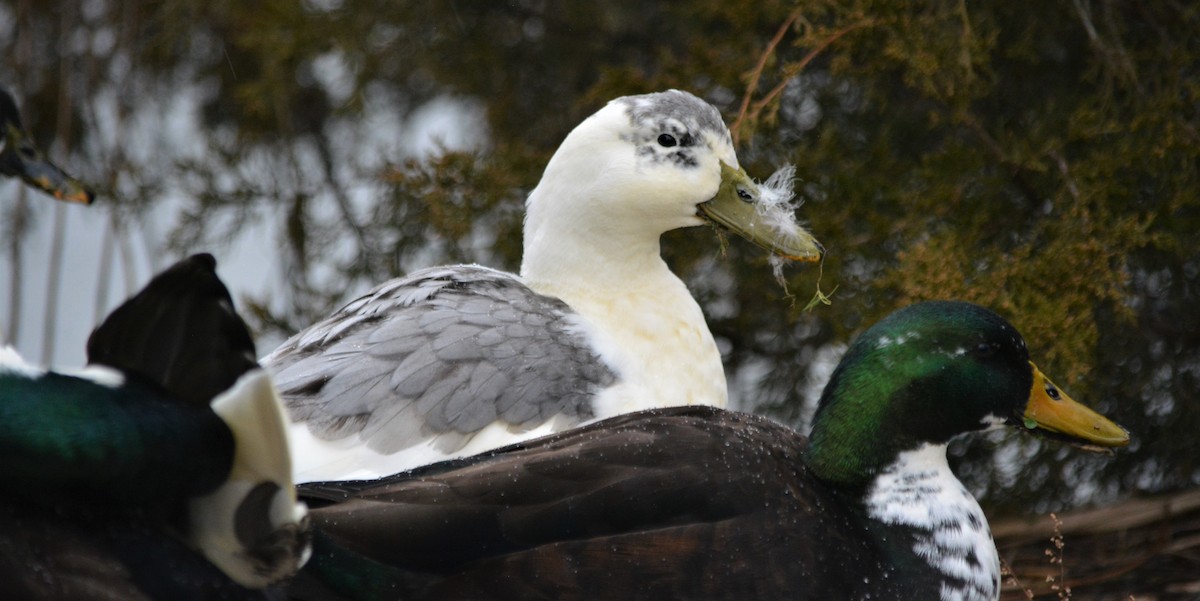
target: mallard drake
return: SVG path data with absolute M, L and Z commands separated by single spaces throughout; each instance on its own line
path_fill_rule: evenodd
M 617 98 L 576 127 L 562 142 L 527 201 L 520 276 L 473 265 L 431 268 L 383 284 L 293 337 L 262 361 L 274 377 L 289 410 L 297 481 L 373 478 L 573 427 L 587 421 L 661 405 L 726 405 L 727 391 L 721 358 L 698 303 L 660 257 L 659 236 L 670 230 L 713 222 L 793 259 L 815 260 L 822 251 L 812 236 L 795 222 L 789 170 L 759 186 L 739 167 L 731 137 L 716 108 L 684 91 Z
M 302 484 L 300 497 L 309 499 L 317 535 L 313 559 L 290 586 L 295 598 L 448 599 L 642 599 L 997 600 L 1001 583 L 997 553 L 981 507 L 947 467 L 946 444 L 957 435 L 1007 426 L 1097 448 L 1127 445 L 1126 431 L 1070 398 L 1033 365 L 1019 331 L 992 311 L 964 302 L 926 302 L 898 310 L 860 335 L 849 348 L 823 391 L 810 439 L 765 418 L 708 407 L 663 408 L 619 416 L 568 432 L 370 482 Z
M 87 344 L 89 366 L 76 374 L 42 371 L 24 363 L 11 348 L 0 349 L 0 518 L 0 588 L 7 598 L 59 600 L 107 599 L 263 599 L 264 588 L 294 574 L 308 554 L 308 536 L 304 504 L 297 503 L 292 483 L 283 410 L 267 374 L 257 366 L 252 339 L 215 271 L 215 261 L 210 255 L 195 255 L 155 277 L 145 289 L 114 311 L 92 334 Z
M 94 195 L 89 189 L 46 158 L 42 152 L 35 147 L 30 137 L 22 127 L 20 115 L 14 98 L 4 87 L 0 85 L 0 174 L 10 177 L 20 177 L 27 185 L 43 191 L 60 200 L 89 204 L 94 200 Z

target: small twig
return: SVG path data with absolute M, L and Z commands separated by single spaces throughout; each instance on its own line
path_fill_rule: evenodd
M 819 263 L 818 269 L 818 276 L 816 284 L 816 288 L 813 296 L 802 310 L 809 313 L 818 304 L 823 304 L 827 306 L 832 305 L 832 296 L 836 291 L 838 287 L 837 285 L 827 294 L 821 291 L 820 285 L 823 274 L 823 264 L 827 255 L 823 255 Z
M 1034 206 L 1041 202 L 1041 198 L 1036 189 L 1027 180 L 1023 174 L 1024 168 L 1009 158 L 1000 144 L 971 113 L 961 113 L 959 118 L 978 138 L 985 147 L 1001 165 L 1008 168 L 1010 177 L 1013 183 L 1018 189 L 1029 201 Z
M 1023 593 L 1027 600 L 1033 601 L 1034 595 L 1031 589 L 1023 584 L 1017 577 L 1014 571 L 1005 559 L 1001 556 L 1000 560 L 1001 566 L 1001 574 L 1006 577 L 1009 583 L 1013 586 L 1018 588 Z
M 1054 576 L 1047 576 L 1046 580 L 1050 585 L 1051 590 L 1056 592 L 1058 598 L 1062 601 L 1068 601 L 1071 597 L 1071 589 L 1067 582 L 1064 561 L 1064 553 L 1065 541 L 1061 530 L 1062 522 L 1053 511 L 1049 514 L 1054 524 L 1054 533 L 1050 540 L 1055 549 L 1046 549 L 1045 554 L 1049 557 L 1050 564 L 1058 566 L 1059 575 L 1056 583 Z
M 866 26 L 871 21 L 865 20 L 846 27 L 834 33 L 824 40 L 797 63 L 790 65 L 786 71 L 786 78 L 755 104 L 754 112 L 756 116 L 782 92 L 790 79 L 801 72 L 813 60 L 829 46 L 839 38 L 856 29 Z
M 730 129 L 735 145 L 739 142 L 739 128 L 745 116 L 752 97 L 770 56 L 799 16 L 801 10 L 797 8 L 790 13 L 760 56 L 756 65 L 750 76 L 739 110 L 738 116 Z
M 748 84 L 738 116 L 730 127 L 735 145 L 739 142 L 740 126 L 747 120 L 757 120 L 762 111 L 773 102 L 784 90 L 789 82 L 802 71 L 818 56 L 834 42 L 853 30 L 868 26 L 874 22 L 870 19 L 864 19 L 836 31 L 823 40 L 798 62 L 787 66 L 784 70 L 784 75 L 776 86 L 759 100 L 752 103 L 751 100 L 768 58 L 781 40 L 787 29 L 798 16 L 798 12 L 794 12 L 777 33 L 760 58 Z

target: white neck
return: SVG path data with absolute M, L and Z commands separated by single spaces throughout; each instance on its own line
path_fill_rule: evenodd
M 560 216 L 531 210 L 526 221 L 522 280 L 536 292 L 564 300 L 581 318 L 579 328 L 621 379 L 619 384 L 603 391 L 596 400 L 597 418 L 654 406 L 705 404 L 723 407 L 727 404 L 727 386 L 720 356 L 700 307 L 682 282 L 661 259 L 658 239 L 661 234 L 652 224 L 634 222 L 597 228 L 586 219 L 563 221 Z M 530 208 L 545 199 L 531 197 Z M 542 185 L 533 194 L 547 193 Z
M 927 444 L 916 450 L 901 453 L 896 461 L 875 478 L 869 490 L 866 505 L 869 516 L 886 524 L 905 525 L 917 529 L 913 551 L 946 577 L 942 585 L 940 598 L 944 601 L 991 601 L 999 598 L 999 558 L 986 520 L 978 503 L 951 471 L 946 460 L 945 445 Z
M 540 223 L 535 216 L 529 216 L 526 221 L 523 258 L 520 274 L 526 283 L 539 292 L 556 295 L 554 288 L 588 288 L 603 289 L 615 286 L 622 288 L 628 283 L 643 280 L 652 283 L 668 278 L 677 280 L 660 257 L 659 232 L 634 233 L 630 235 L 617 235 L 610 229 L 599 233 L 585 223 L 575 222 Z

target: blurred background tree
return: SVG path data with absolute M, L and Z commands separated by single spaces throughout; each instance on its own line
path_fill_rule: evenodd
M 261 336 L 261 352 L 379 281 L 431 264 L 474 261 L 513 271 L 519 264 L 522 202 L 563 135 L 612 96 L 679 87 L 717 104 L 735 130 L 744 167 L 763 178 L 784 162 L 796 164 L 802 216 L 830 251 L 824 265 L 786 268 L 787 288 L 776 283 L 762 253 L 736 239 L 720 245 L 705 227 L 665 236 L 664 253 L 700 299 L 722 347 L 737 407 L 766 413 L 806 431 L 816 394 L 847 340 L 868 324 L 899 306 L 925 298 L 960 298 L 992 306 L 1022 328 L 1041 367 L 1074 395 L 1131 428 L 1134 443 L 1115 457 L 1095 457 L 1012 433 L 952 447 L 956 468 L 991 513 L 1041 512 L 1200 485 L 1200 303 L 1199 201 L 1200 9 L 1192 3 L 1091 0 L 1036 3 L 766 1 L 457 2 L 8 0 L 0 6 L 1 80 L 18 94 L 28 128 L 51 153 L 101 192 L 97 206 L 86 209 L 52 204 L 5 186 L 0 199 L 3 258 L 0 329 L 34 360 L 64 361 L 55 341 L 78 348 L 95 319 L 176 255 L 213 250 Z M 802 310 L 819 286 L 833 301 Z

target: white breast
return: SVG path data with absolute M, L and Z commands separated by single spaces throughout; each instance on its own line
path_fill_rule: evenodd
M 946 575 L 941 590 L 941 601 L 993 601 L 999 598 L 999 558 L 986 520 L 978 503 L 951 471 L 946 460 L 945 445 L 926 445 L 918 450 L 902 453 L 897 460 L 874 480 L 867 498 L 867 508 L 870 516 L 885 523 L 911 526 L 919 530 L 913 550 L 934 568 Z
M 613 294 L 590 294 L 585 291 L 561 290 L 546 291 L 566 300 L 581 317 L 579 327 L 603 360 L 618 373 L 618 383 L 598 393 L 594 405 L 596 419 L 650 408 L 685 405 L 709 405 L 724 408 L 727 404 L 727 386 L 719 352 L 699 306 L 680 280 L 664 268 L 649 286 L 627 285 Z

